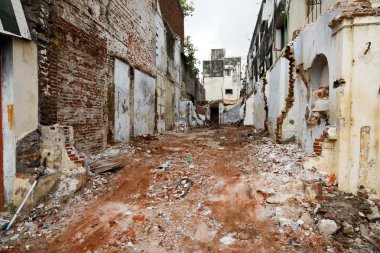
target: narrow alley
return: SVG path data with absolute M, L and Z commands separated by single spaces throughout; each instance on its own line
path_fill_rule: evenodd
M 380 252 L 380 12 L 380 0 L 46 0 L 0 0 L 0 253 L 106 253 L 110 252 L 181 253 L 245 252 L 250 253 L 376 253 Z
M 263 133 L 247 127 L 219 127 L 212 129 L 196 129 L 188 133 L 169 133 L 165 135 L 150 136 L 137 140 L 133 145 L 115 144 L 100 155 L 93 157 L 95 163 L 104 160 L 121 163 L 124 167 L 120 170 L 99 174 L 91 173 L 89 183 L 63 205 L 57 201 L 57 196 L 52 194 L 31 211 L 31 215 L 24 215 L 17 226 L 8 233 L 10 237 L 18 235 L 18 243 L 8 245 L 9 252 L 333 252 L 351 249 L 344 252 L 376 252 L 376 246 L 362 238 L 358 228 L 365 229 L 376 235 L 380 234 L 380 224 L 366 221 L 366 217 L 359 217 L 360 213 L 370 216 L 372 208 L 380 204 L 337 191 L 334 179 L 322 173 L 303 169 L 304 154 L 296 144 L 276 144 Z M 321 224 L 330 218 L 336 222 L 335 226 Z M 317 226 L 325 230 L 325 235 L 318 233 Z M 327 236 L 339 229 L 339 233 L 331 238 Z

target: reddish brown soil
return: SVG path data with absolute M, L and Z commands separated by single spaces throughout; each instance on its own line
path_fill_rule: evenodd
M 292 252 L 297 250 L 286 248 L 289 238 L 277 232 L 277 224 L 256 219 L 256 212 L 263 202 L 260 196 L 256 196 L 256 189 L 251 189 L 251 184 L 243 182 L 247 175 L 241 169 L 246 166 L 249 139 L 245 135 L 249 129 L 239 128 L 225 128 L 216 130 L 197 130 L 187 134 L 174 134 L 162 136 L 156 140 L 140 140 L 136 145 L 143 148 L 134 156 L 116 158 L 125 165 L 109 183 L 114 187 L 98 199 L 75 206 L 68 225 L 48 240 L 31 238 L 20 246 L 16 252 L 22 251 L 25 244 L 31 245 L 29 252 L 147 252 Z M 171 196 L 165 199 L 165 194 L 149 196 L 149 187 L 167 182 L 172 188 L 174 180 L 178 180 L 182 177 L 189 177 L 195 182 L 186 198 L 177 199 Z M 164 172 L 157 173 L 153 170 L 160 164 L 166 161 L 169 157 L 173 158 L 177 166 Z M 230 245 L 223 244 L 220 239 L 229 234 L 233 234 L 237 241 Z M 199 228 L 203 224 L 213 232 L 213 236 L 202 235 Z M 192 171 L 186 161 L 189 155 L 198 169 Z M 257 173 L 254 168 L 250 168 L 251 176 Z M 211 210 L 209 215 L 203 214 L 207 209 Z M 199 144 L 200 139 L 209 143 Z M 125 246 L 129 241 L 134 247 Z M 149 155 L 144 154 L 147 150 L 151 151 Z M 322 252 L 315 248 L 313 252 Z

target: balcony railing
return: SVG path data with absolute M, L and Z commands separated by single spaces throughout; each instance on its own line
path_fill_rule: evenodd
M 308 0 L 308 23 L 314 22 L 321 14 L 322 12 L 322 0 Z

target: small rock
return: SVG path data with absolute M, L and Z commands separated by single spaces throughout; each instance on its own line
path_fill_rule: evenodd
M 213 241 L 217 233 L 217 231 L 215 231 L 209 228 L 206 223 L 201 223 L 198 227 L 194 236 L 195 240 L 199 241 L 203 243 L 208 243 Z
M 286 176 L 283 176 L 281 180 L 282 182 L 282 183 L 286 184 L 290 182 L 291 181 L 290 177 Z
M 169 169 L 171 166 L 170 162 L 165 162 L 167 163 L 164 163 L 160 165 L 159 165 L 158 169 L 163 170 Z
M 234 235 L 229 234 L 220 239 L 220 242 L 224 244 L 225 245 L 233 245 L 237 240 L 232 236 Z
M 378 207 L 374 206 L 375 207 L 371 207 L 372 213 L 367 215 L 367 218 L 372 222 L 377 222 L 375 221 L 380 220 L 380 213 Z
M 309 186 L 305 188 L 305 199 L 309 202 L 313 202 L 315 201 L 317 196 L 318 196 L 316 192 L 310 187 Z
M 314 221 L 310 215 L 310 214 L 306 212 L 307 213 L 303 213 L 301 217 L 301 219 L 304 223 L 306 225 L 310 225 L 314 223 Z
M 339 228 L 338 227 L 335 221 L 331 220 L 329 220 L 323 219 L 323 221 L 322 219 L 318 225 L 318 228 L 320 232 L 324 234 L 331 235 L 335 234 Z
M 293 197 L 293 195 L 289 194 L 277 194 L 277 195 L 267 198 L 267 203 L 272 204 L 282 204 L 284 203 L 289 199 Z
M 343 225 L 343 230 L 342 230 L 345 235 L 352 235 L 354 234 L 354 230 L 353 226 L 346 222 L 344 222 Z

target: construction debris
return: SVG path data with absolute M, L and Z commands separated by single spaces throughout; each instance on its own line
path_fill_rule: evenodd
M 116 163 L 100 161 L 93 164 L 91 164 L 91 171 L 95 173 L 103 173 L 117 170 L 123 168 L 123 165 L 120 163 Z
M 55 196 L 35 208 L 29 214 L 22 214 L 15 224 L 4 236 L 2 249 L 25 250 L 27 244 L 29 252 L 85 251 L 172 252 L 179 252 L 183 249 L 201 252 L 208 251 L 217 252 L 240 251 L 255 252 L 345 252 L 377 252 L 376 243 L 380 236 L 380 222 L 376 217 L 379 202 L 368 195 L 364 198 L 337 191 L 335 176 L 303 166 L 307 155 L 295 144 L 278 144 L 257 131 L 241 128 L 221 128 L 214 130 L 200 130 L 184 134 L 174 133 L 152 140 L 139 142 L 137 146 L 128 148 L 136 152 L 127 152 L 109 159 L 104 156 L 92 164 L 87 185 L 65 202 Z M 126 168 L 116 173 L 106 172 L 101 174 L 95 173 L 98 168 L 109 168 L 126 160 Z M 186 149 L 173 149 L 184 145 Z M 114 147 L 112 153 L 120 153 Z M 46 240 L 52 241 L 47 245 Z

